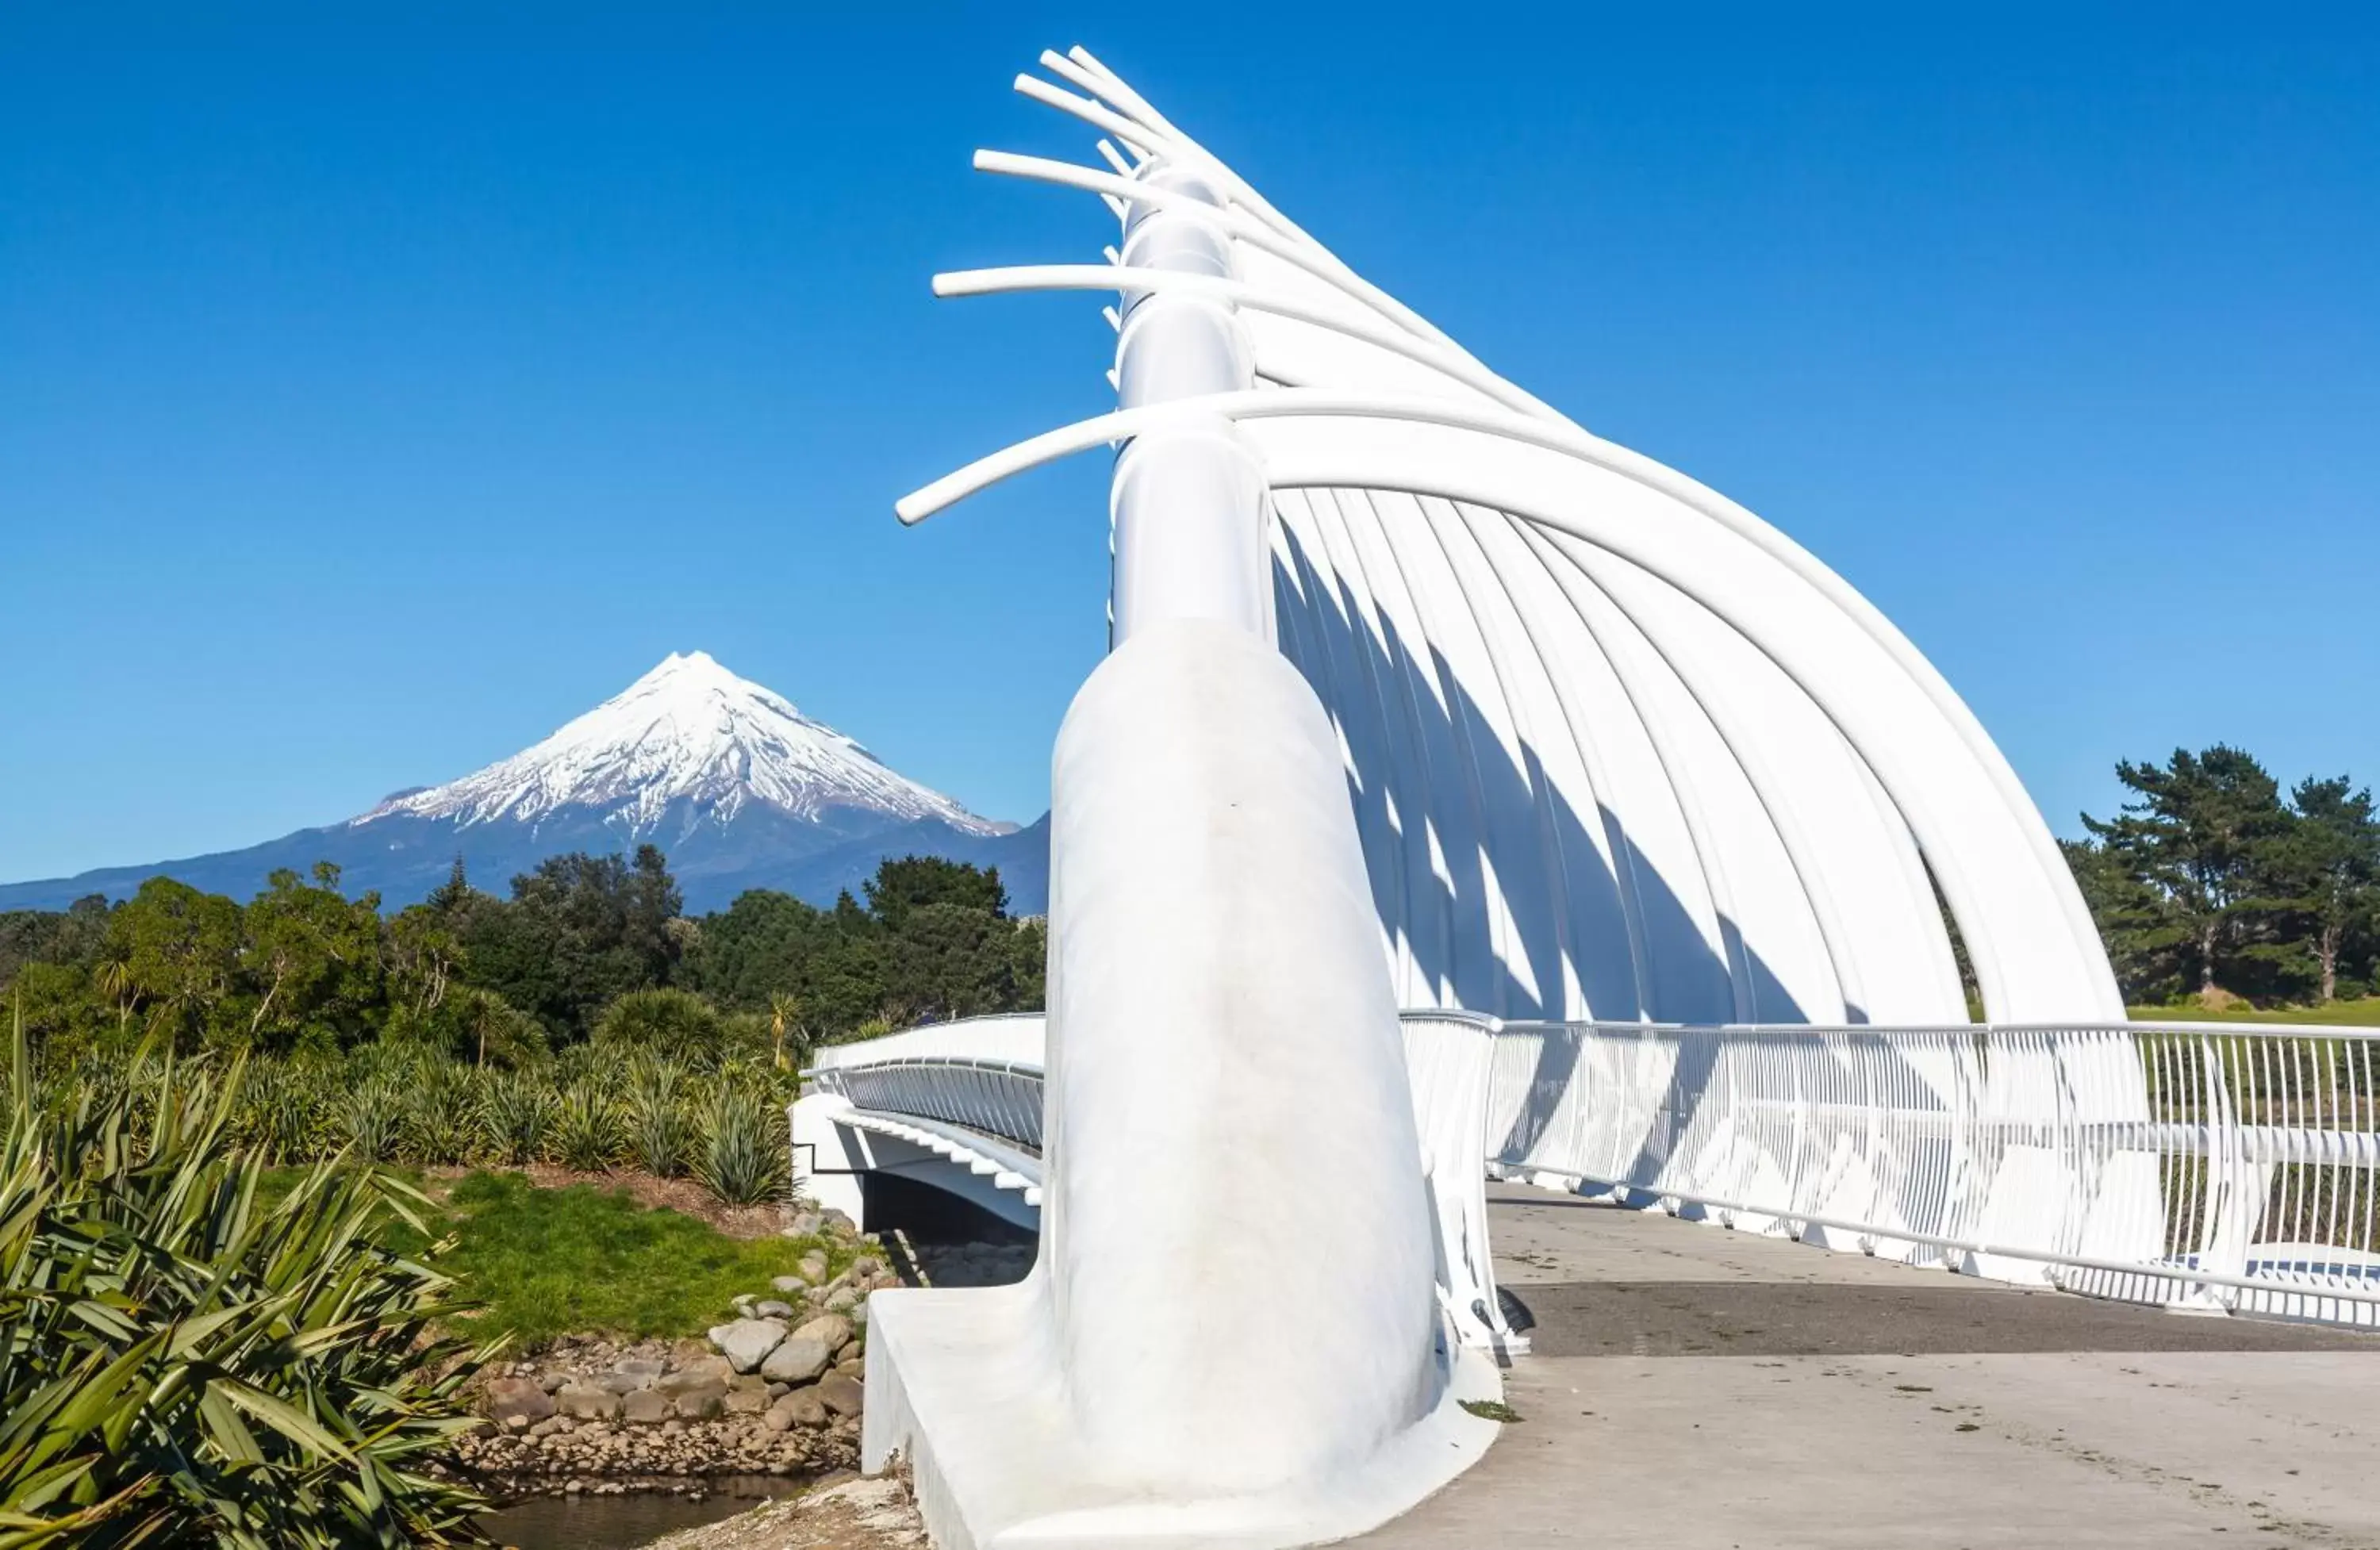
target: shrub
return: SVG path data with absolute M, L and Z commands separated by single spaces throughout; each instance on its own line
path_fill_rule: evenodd
M 480 1129 L 494 1161 L 518 1167 L 542 1158 L 558 1105 L 558 1097 L 549 1082 L 535 1074 L 504 1073 L 491 1078 L 480 1096 Z
M 591 1079 L 582 1079 L 563 1091 L 553 1117 L 550 1146 L 554 1159 L 569 1169 L 586 1171 L 606 1171 L 615 1165 L 626 1149 L 625 1127 L 620 1107 L 608 1086 Z
M 237 1061 L 221 1080 L 146 1059 L 134 1081 L 109 1093 L 87 1091 L 59 1110 L 37 1103 L 20 1033 L 9 1077 L 5 1145 L 0 1151 L 0 1544 L 120 1549 L 140 1544 L 236 1546 L 486 1545 L 476 1494 L 421 1468 L 471 1424 L 458 1390 L 489 1353 L 429 1339 L 432 1322 L 459 1313 L 444 1276 L 380 1246 L 383 1230 L 424 1203 L 404 1184 L 374 1169 L 318 1166 L 270 1205 L 260 1196 L 262 1159 L 236 1142 L 242 1070 Z
M 717 1064 L 728 1044 L 729 1031 L 726 1020 L 702 997 L 678 989 L 645 989 L 621 995 L 606 1008 L 591 1032 L 594 1045 L 627 1055 L 647 1051 L 702 1068 Z
M 707 1191 L 726 1205 L 749 1205 L 783 1196 L 790 1183 L 789 1140 L 783 1119 L 767 1090 L 722 1081 L 712 1090 L 703 1107 L 692 1172 Z
M 410 1158 L 423 1165 L 460 1164 L 468 1160 L 478 1143 L 479 1096 L 469 1070 L 442 1061 L 426 1065 L 405 1090 L 402 1138 Z
M 340 1125 L 353 1160 L 372 1164 L 392 1160 L 407 1117 L 403 1088 L 394 1077 L 377 1074 L 351 1086 L 341 1108 Z
M 674 1177 L 684 1172 L 696 1133 L 685 1104 L 686 1070 L 673 1061 L 648 1058 L 639 1061 L 632 1072 L 628 1092 L 628 1122 L 632 1149 L 640 1167 L 660 1179 Z

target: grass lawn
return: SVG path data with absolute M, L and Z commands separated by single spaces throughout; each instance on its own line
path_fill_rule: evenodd
M 454 1237 L 455 1247 L 433 1263 L 486 1311 L 472 1319 L 470 1334 L 512 1330 L 517 1350 L 559 1334 L 600 1332 L 631 1337 L 694 1335 L 735 1316 L 729 1301 L 740 1293 L 768 1294 L 771 1278 L 792 1272 L 808 1251 L 823 1251 L 837 1272 L 853 1258 L 852 1247 L 821 1238 L 732 1237 L 688 1215 L 639 1205 L 625 1189 L 586 1183 L 540 1189 L 519 1173 L 476 1171 L 451 1181 L 406 1176 L 440 1205 L 437 1235 Z M 398 1223 L 394 1244 L 403 1252 L 419 1252 L 420 1237 Z
M 2216 1011 L 2191 1002 L 2177 1006 L 2128 1008 L 2129 1016 L 2137 1021 L 2187 1022 L 2245 1022 L 2342 1026 L 2380 1026 L 2380 997 L 2336 1002 L 2320 1007 L 2260 1010 L 2243 1007 Z

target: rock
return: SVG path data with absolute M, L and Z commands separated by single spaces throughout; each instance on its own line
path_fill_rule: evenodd
M 834 1236 L 856 1239 L 859 1235 L 856 1224 L 848 1215 L 838 1209 L 828 1208 L 820 1213 L 823 1219 L 823 1230 Z
M 814 1339 L 824 1346 L 831 1357 L 839 1354 L 854 1337 L 854 1326 L 849 1318 L 839 1313 L 830 1313 L 817 1316 L 795 1327 L 788 1338 Z
M 492 1418 L 508 1424 L 517 1420 L 524 1423 L 551 1416 L 555 1411 L 552 1400 L 541 1385 L 534 1379 L 523 1377 L 492 1379 L 486 1386 L 485 1411 Z
M 771 1381 L 791 1385 L 805 1383 L 816 1378 L 830 1366 L 834 1349 L 812 1335 L 787 1338 L 766 1358 L 760 1368 L 760 1376 Z
M 756 1303 L 753 1310 L 754 1315 L 759 1318 L 767 1319 L 789 1320 L 795 1313 L 793 1306 L 782 1301 L 769 1300 Z
M 731 1304 L 737 1313 L 747 1318 L 755 1316 L 753 1310 L 756 1300 L 751 1294 L 741 1294 L 731 1300 Z
M 683 1420 L 712 1420 L 723 1411 L 728 1390 L 725 1386 L 713 1379 L 681 1391 L 674 1399 L 674 1409 L 677 1417 Z
M 563 1416 L 581 1420 L 598 1421 L 610 1419 L 620 1411 L 620 1397 L 603 1387 L 574 1384 L 563 1387 L 553 1397 L 555 1406 Z
M 641 1375 L 615 1372 L 598 1375 L 594 1385 L 612 1394 L 623 1396 L 649 1387 L 652 1379 Z
M 732 1367 L 725 1358 L 707 1353 L 700 1360 L 656 1380 L 652 1386 L 653 1390 L 673 1400 L 685 1391 L 714 1383 L 722 1388 L 733 1375 Z
M 668 1370 L 667 1362 L 662 1358 L 622 1358 L 613 1364 L 613 1370 L 615 1374 L 650 1381 L 662 1375 Z
M 815 1389 L 800 1389 L 788 1394 L 772 1406 L 770 1414 L 784 1416 L 789 1425 L 817 1426 L 826 1424 L 830 1413 Z
M 760 1417 L 760 1425 L 765 1432 L 773 1435 L 781 1435 L 790 1430 L 794 1423 L 790 1415 L 780 1409 L 773 1406 Z
M 864 1381 L 865 1366 L 863 1360 L 854 1357 L 835 1363 L 832 1371 L 834 1374 L 846 1376 L 856 1381 Z
M 813 1211 L 795 1215 L 784 1229 L 785 1235 L 794 1237 L 813 1236 L 823 1230 L 826 1219 L 820 1213 Z
M 753 1372 L 784 1338 L 788 1326 L 781 1320 L 747 1317 L 710 1329 L 709 1337 L 738 1374 Z
M 863 1408 L 863 1392 L 861 1383 L 851 1377 L 836 1372 L 822 1379 L 812 1391 L 826 1409 L 838 1416 L 857 1416 Z
M 677 1402 L 658 1388 L 638 1388 L 619 1403 L 619 1413 L 625 1422 L 635 1422 L 639 1426 L 652 1426 L 653 1422 L 666 1422 L 672 1406 Z
M 814 1250 L 804 1255 L 799 1263 L 800 1273 L 806 1280 L 813 1284 L 823 1282 L 827 1277 L 829 1262 L 827 1257 L 823 1253 Z
M 862 1294 L 848 1285 L 833 1290 L 824 1301 L 823 1305 L 829 1312 L 840 1313 L 846 1311 L 855 1306 L 861 1301 Z
M 771 1290 L 787 1296 L 798 1295 L 807 1289 L 808 1282 L 805 1277 L 800 1275 L 789 1275 L 774 1278 L 771 1282 Z
M 731 1415 L 759 1415 L 768 1410 L 771 1400 L 764 1387 L 739 1387 L 729 1390 L 723 1399 L 724 1412 Z
M 668 1363 L 671 1368 L 681 1367 L 693 1361 L 709 1358 L 712 1353 L 710 1345 L 702 1339 L 689 1337 L 673 1341 L 668 1350 Z
M 545 1372 L 540 1378 L 540 1385 L 549 1395 L 556 1393 L 572 1380 L 573 1374 L 566 1370 L 555 1369 Z

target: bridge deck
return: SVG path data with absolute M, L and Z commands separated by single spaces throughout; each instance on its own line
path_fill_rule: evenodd
M 1534 1349 L 1510 1374 L 1509 1400 L 1522 1415 L 1481 1464 L 1412 1515 L 1356 1543 L 1368 1547 L 1574 1545 L 1891 1547 L 2034 1550 L 2041 1546 L 2380 1545 L 2380 1337 L 2243 1320 L 2181 1316 L 1923 1271 L 1518 1188 L 1490 1187 L 1499 1278 L 1535 1320 Z

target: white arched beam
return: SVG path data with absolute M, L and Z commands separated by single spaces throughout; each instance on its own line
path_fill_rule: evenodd
M 1965 707 L 1890 624 L 1821 563 L 1746 511 L 1658 463 L 1569 427 L 1491 407 L 1430 398 L 1296 390 L 1255 390 L 1155 410 L 1122 411 L 1031 439 L 948 477 L 898 503 L 903 519 L 914 522 L 983 486 L 1057 456 L 1139 434 L 1153 414 L 1195 411 L 1240 419 L 1267 455 L 1274 484 L 1407 490 L 1504 510 L 1624 558 L 1728 621 L 1828 712 L 1911 824 L 1966 936 L 1992 1016 L 2006 1019 L 2121 1015 L 2120 1000 L 2062 858 L 2006 764 Z

